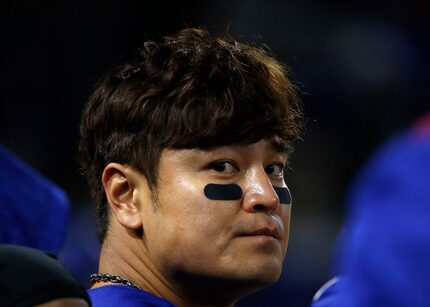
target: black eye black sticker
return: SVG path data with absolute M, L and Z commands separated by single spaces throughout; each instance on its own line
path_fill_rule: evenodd
M 286 187 L 279 187 L 273 186 L 274 189 L 277 194 L 281 204 L 291 204 L 291 194 L 288 188 Z
M 207 198 L 213 200 L 237 200 L 241 199 L 243 194 L 242 190 L 240 186 L 236 184 L 215 184 L 211 183 L 211 184 L 206 185 L 204 189 L 204 193 Z
M 207 198 L 213 200 L 224 200 L 226 201 L 239 200 L 243 197 L 243 192 L 240 186 L 236 184 L 215 184 L 211 183 L 206 185 L 204 189 L 204 193 Z M 281 204 L 291 204 L 291 195 L 289 189 L 286 187 L 280 187 L 272 186 L 277 194 Z

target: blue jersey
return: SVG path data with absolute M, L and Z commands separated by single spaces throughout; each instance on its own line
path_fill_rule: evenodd
M 120 285 L 109 285 L 89 290 L 87 291 L 91 299 L 93 307 L 115 307 L 119 306 L 124 307 L 175 307 L 173 304 L 162 298 L 156 296 L 143 290 L 140 290 L 132 287 Z
M 425 307 L 430 306 L 430 152 L 430 115 L 427 124 L 397 135 L 382 147 L 365 166 L 356 179 L 349 194 L 348 215 L 344 226 L 335 261 L 338 278 L 326 286 L 316 296 L 312 307 L 365 307 L 378 306 Z

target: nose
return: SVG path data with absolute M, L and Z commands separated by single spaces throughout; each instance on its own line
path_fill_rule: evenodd
M 280 206 L 280 202 L 278 196 L 275 191 L 273 187 L 272 183 L 266 172 L 262 169 L 249 176 L 244 190 L 243 209 L 249 212 L 271 212 L 275 210 Z

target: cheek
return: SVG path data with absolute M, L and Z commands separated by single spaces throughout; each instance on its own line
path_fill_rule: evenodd
M 292 206 L 288 205 L 286 206 L 282 206 L 280 209 L 279 215 L 281 218 L 284 229 L 284 236 L 282 242 L 282 248 L 285 256 L 285 253 L 287 249 L 289 238 L 290 229 L 291 215 L 291 207 Z
M 164 221 L 160 221 L 173 232 L 176 232 L 178 237 L 210 237 L 214 233 L 219 233 L 228 223 L 229 217 L 234 216 L 235 202 L 210 199 L 205 193 L 205 189 L 208 185 L 188 180 L 186 182 L 182 181 L 178 182 L 169 189 L 164 189 L 167 187 L 160 187 L 162 191 L 159 196 L 160 198 L 160 213 L 163 215 Z M 217 197 L 226 197 L 226 194 L 221 195 L 220 191 L 215 188 L 210 192 L 217 193 Z M 238 193 L 233 188 L 229 193 Z M 216 195 L 212 194 L 213 198 Z M 241 195 L 241 189 L 237 186 L 240 190 Z
M 162 242 L 156 243 L 161 245 L 161 258 L 167 258 L 172 265 L 196 265 L 201 261 L 206 262 L 208 258 L 220 257 L 228 244 L 229 234 L 232 228 L 231 223 L 236 208 L 235 202 L 217 201 L 208 199 L 204 193 L 204 187 L 189 186 L 174 191 L 168 197 L 164 194 L 160 201 L 160 213 L 158 221 L 158 232 Z M 176 248 L 181 245 L 180 249 Z

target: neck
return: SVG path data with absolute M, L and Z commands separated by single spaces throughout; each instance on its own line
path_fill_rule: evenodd
M 221 307 L 231 307 L 236 301 L 238 297 L 224 297 L 222 300 L 218 294 L 224 294 L 230 286 L 220 286 L 224 293 L 217 293 L 207 288 L 203 289 L 202 286 L 208 284 L 203 281 L 198 283 L 192 282 L 190 283 L 186 282 L 187 278 L 181 278 L 175 279 L 170 272 L 164 272 L 156 267 L 142 241 L 138 236 L 129 236 L 125 241 L 117 237 L 113 238 L 115 232 L 111 232 L 103 244 L 101 250 L 99 268 L 99 273 L 106 274 L 117 275 L 129 280 L 136 286 L 152 294 L 167 300 L 176 306 L 181 307 L 208 307 L 212 306 Z M 99 281 L 93 284 L 92 288 L 96 288 L 115 283 Z M 179 283 L 174 281 L 179 279 Z

